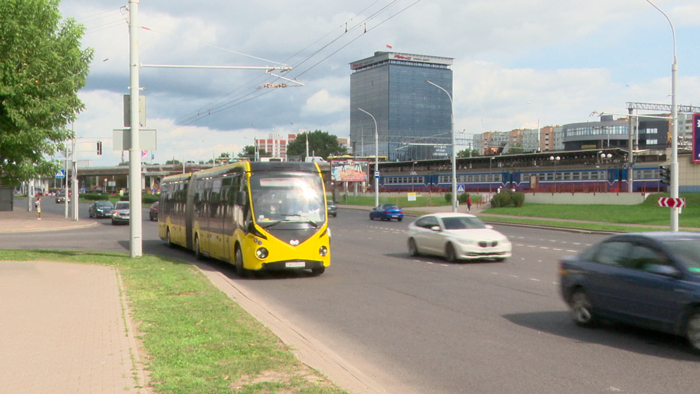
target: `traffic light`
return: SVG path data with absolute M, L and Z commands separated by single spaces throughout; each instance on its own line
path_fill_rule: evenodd
M 97 155 L 102 155 L 102 143 L 103 142 L 99 141 L 97 143 Z
M 660 167 L 659 165 L 659 174 L 660 182 L 666 185 L 667 186 L 671 186 L 671 179 L 670 166 L 665 166 L 661 165 Z

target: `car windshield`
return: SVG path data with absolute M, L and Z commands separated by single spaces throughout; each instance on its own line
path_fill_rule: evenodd
M 280 222 L 306 222 L 317 226 L 325 222 L 326 216 L 323 189 L 322 178 L 316 174 L 302 173 L 286 174 L 274 173 L 263 173 L 251 176 L 250 183 L 252 194 L 253 206 L 256 222 L 262 226 L 273 225 Z
M 443 223 L 446 230 L 478 229 L 483 229 L 487 226 L 479 219 L 475 217 L 459 216 L 461 217 L 446 217 L 442 218 Z
M 672 251 L 673 255 L 680 258 L 685 264 L 690 272 L 696 275 L 700 275 L 700 243 L 697 238 L 688 238 L 686 239 L 678 239 L 665 241 L 664 244 Z
M 129 202 L 117 202 L 115 209 L 118 210 L 122 210 L 129 209 Z
M 102 208 L 106 208 L 109 207 L 109 208 L 113 207 L 113 204 L 111 202 L 107 201 L 100 201 L 95 203 L 96 207 Z

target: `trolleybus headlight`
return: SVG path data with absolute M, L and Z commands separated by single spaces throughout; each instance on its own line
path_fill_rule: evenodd
M 319 254 L 323 257 L 324 257 L 328 254 L 328 250 L 326 246 L 321 246 L 319 250 Z
M 256 249 L 256 255 L 259 259 L 263 259 L 267 258 L 269 254 L 268 250 L 264 247 L 263 247 Z

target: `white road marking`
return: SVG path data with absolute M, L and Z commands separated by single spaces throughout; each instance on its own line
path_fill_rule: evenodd
M 529 279 L 532 281 L 538 281 L 536 282 L 542 281 L 540 279 L 532 278 Z

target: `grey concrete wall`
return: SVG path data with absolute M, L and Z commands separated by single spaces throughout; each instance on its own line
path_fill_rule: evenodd
M 637 193 L 579 193 L 575 194 L 567 193 L 537 193 L 535 194 L 527 193 L 525 199 L 525 203 L 546 204 L 561 204 L 584 205 L 636 205 L 645 201 L 649 194 Z

